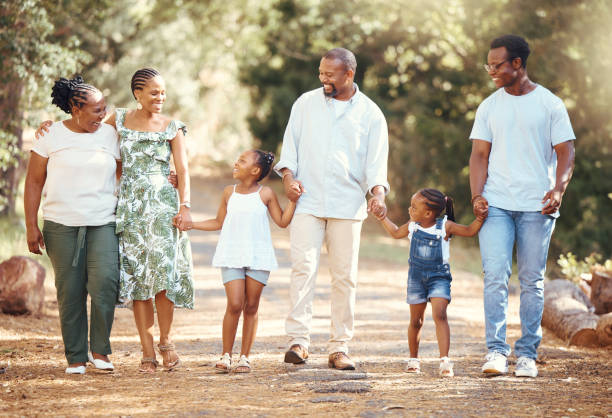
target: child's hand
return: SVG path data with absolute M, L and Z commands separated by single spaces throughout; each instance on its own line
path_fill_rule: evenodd
M 368 212 L 372 213 L 378 220 L 382 220 L 386 217 L 387 209 L 386 205 L 382 199 L 377 196 L 374 196 L 369 200 L 368 205 Z
M 171 170 L 169 175 L 167 178 L 170 184 L 176 189 L 178 186 L 178 178 L 176 174 L 173 170 Z
M 48 128 L 54 123 L 50 120 L 46 121 L 42 122 L 38 129 L 35 132 L 35 139 L 39 139 L 41 137 L 50 130 Z
M 474 199 L 473 203 L 473 212 L 476 217 L 477 218 L 481 219 L 485 219 L 488 215 L 488 202 L 484 197 L 480 196 L 479 196 Z

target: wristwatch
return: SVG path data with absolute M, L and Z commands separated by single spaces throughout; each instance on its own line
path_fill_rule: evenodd
M 190 202 L 188 201 L 184 201 L 186 202 L 183 202 L 179 205 L 181 206 L 185 206 L 187 208 L 191 208 Z

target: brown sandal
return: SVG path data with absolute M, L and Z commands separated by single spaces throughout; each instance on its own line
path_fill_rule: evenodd
M 155 373 L 159 363 L 158 362 L 155 358 L 147 358 L 143 357 L 140 362 L 139 372 L 146 373 Z M 154 365 L 153 370 L 145 368 L 142 366 L 146 364 L 150 364 Z
M 165 345 L 159 344 L 158 343 L 158 348 L 163 358 L 163 354 L 166 353 L 173 351 L 176 351 L 175 346 L 173 343 L 169 343 Z M 177 357 L 176 360 L 170 363 L 166 364 L 165 360 L 163 360 L 163 364 L 165 369 L 169 371 L 170 371 L 178 367 L 179 367 L 180 363 L 181 363 L 177 353 Z

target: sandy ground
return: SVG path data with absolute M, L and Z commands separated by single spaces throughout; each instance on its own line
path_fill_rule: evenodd
M 194 311 L 176 310 L 174 326 L 174 339 L 184 366 L 173 372 L 159 371 L 153 375 L 144 375 L 136 371 L 141 354 L 131 311 L 118 308 L 112 335 L 114 373 L 98 372 L 89 366 L 84 376 L 64 375 L 65 363 L 51 273 L 47 277 L 45 313 L 41 318 L 0 315 L 0 416 L 62 415 L 103 415 L 126 416 L 155 415 L 282 416 L 292 415 L 385 416 L 443 415 L 462 416 L 502 415 L 537 416 L 612 416 L 612 350 L 569 347 L 546 330 L 539 354 L 540 377 L 534 379 L 516 378 L 510 375 L 488 378 L 479 373 L 485 353 L 481 278 L 454 268 L 453 301 L 448 310 L 451 332 L 451 357 L 455 364 L 455 378 L 443 379 L 437 376 L 438 355 L 434 326 L 428 310 L 421 343 L 422 371 L 421 375 L 410 375 L 404 372 L 404 361 L 408 356 L 406 337 L 408 306 L 404 303 L 407 266 L 362 258 L 356 306 L 355 336 L 351 344 L 351 356 L 359 363 L 354 373 L 327 369 L 326 345 L 329 331 L 329 276 L 325 254 L 322 261 L 314 309 L 311 356 L 307 364 L 299 366 L 282 363 L 287 340 L 284 334 L 284 320 L 288 307 L 289 269 L 287 231 L 274 229 L 274 239 L 281 268 L 272 275 L 261 301 L 259 330 L 251 358 L 253 369 L 251 374 L 216 374 L 212 367 L 221 351 L 221 322 L 225 307 L 225 296 L 219 273 L 210 266 L 217 233 L 191 233 L 195 268 L 196 307 Z M 194 184 L 194 217 L 200 219 L 214 214 L 223 183 L 195 179 Z M 519 337 L 518 294 L 513 294 L 510 303 L 508 335 L 512 343 Z M 511 357 L 510 371 L 514 370 L 515 357 Z M 240 332 L 235 345 L 239 350 Z

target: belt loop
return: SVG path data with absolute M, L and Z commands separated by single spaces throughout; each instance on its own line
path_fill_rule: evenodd
M 76 267 L 77 265 L 81 250 L 84 246 L 87 229 L 87 226 L 80 226 L 78 230 L 77 239 L 77 241 L 73 258 L 72 267 Z

